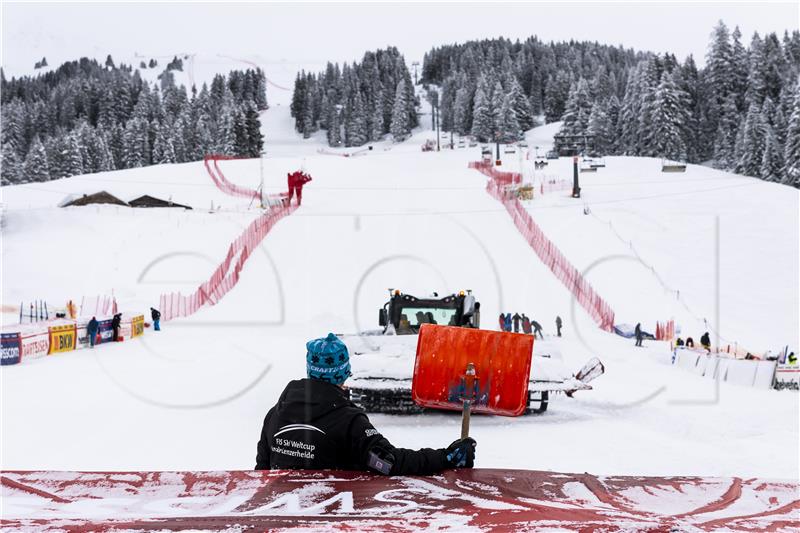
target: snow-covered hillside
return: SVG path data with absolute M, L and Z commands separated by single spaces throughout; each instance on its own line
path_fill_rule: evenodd
M 614 473 L 798 477 L 798 404 L 796 395 L 721 384 L 717 394 L 714 383 L 670 366 L 667 344 L 652 341 L 639 350 L 628 340 L 599 331 L 578 306 L 572 313 L 570 296 L 518 234 L 504 208 L 485 192 L 485 177 L 466 165 L 481 156 L 477 147 L 422 154 L 418 145 L 433 134 L 424 130 L 402 145 L 378 144 L 364 155 L 346 158 L 318 153 L 319 141 L 298 139 L 285 104 L 272 106 L 262 117 L 268 156 L 262 163 L 269 191 L 281 190 L 287 172 L 302 166 L 315 178 L 306 188 L 302 207 L 278 224 L 246 264 L 240 283 L 216 306 L 166 324 L 160 333 L 149 332 L 143 339 L 2 368 L 3 469 L 239 469 L 252 467 L 262 418 L 288 380 L 305 374 L 305 341 L 331 331 L 344 333 L 373 328 L 390 286 L 414 294 L 472 289 L 481 301 L 484 327 L 493 328 L 499 311 L 526 312 L 552 333 L 556 314 L 565 319 L 565 337 L 555 340 L 568 365 L 577 369 L 591 355 L 603 358 L 607 371 L 590 392 L 555 399 L 546 415 L 515 418 L 476 417 L 473 432 L 478 442 L 478 466 Z M 686 334 L 699 338 L 706 317 L 725 339 L 759 352 L 798 343 L 798 190 L 691 165 L 684 174 L 661 174 L 658 159 L 606 158 L 606 168 L 581 176 L 582 200 L 569 199 L 567 190 L 538 196 L 527 206 L 534 218 L 616 312 L 617 322 L 642 322 L 646 328 L 674 316 Z M 221 261 L 229 244 L 261 211 L 215 190 L 201 162 L 106 173 L 1 189 L 6 210 L 3 238 L 3 305 L 40 297 L 55 303 L 113 290 L 125 311 L 145 310 L 165 291 L 192 291 Z M 410 417 L 372 416 L 373 421 L 398 447 L 444 446 L 457 437 L 461 419 L 444 413 Z M 56 208 L 63 196 L 103 190 L 127 199 L 146 193 L 193 206 L 195 210 L 136 210 L 120 207 Z M 226 176 L 239 185 L 257 187 L 261 170 L 259 160 L 222 162 Z M 571 160 L 552 161 L 533 180 L 572 179 Z M 544 151 L 555 126 L 529 131 L 528 142 Z M 520 154 L 504 154 L 504 166 L 512 171 L 531 163 Z M 679 294 L 686 308 L 654 278 L 654 273 Z M 634 261 L 630 244 L 653 271 Z

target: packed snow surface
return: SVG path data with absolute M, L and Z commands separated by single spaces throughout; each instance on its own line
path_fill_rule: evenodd
M 600 356 L 607 370 L 590 391 L 553 398 L 547 414 L 514 418 L 474 417 L 471 432 L 478 442 L 476 466 L 619 474 L 798 477 L 798 396 L 791 392 L 766 391 L 711 381 L 669 365 L 668 344 L 652 341 L 637 349 L 630 340 L 599 331 L 518 233 L 504 208 L 485 192 L 486 178 L 466 164 L 480 158 L 480 147 L 421 153 L 420 143 L 436 134 L 422 128 L 405 144 L 376 143 L 373 150 L 348 158 L 319 153 L 320 139 L 298 139 L 284 102 L 262 114 L 268 156 L 262 161 L 267 191 L 284 189 L 286 172 L 302 167 L 313 176 L 300 209 L 277 224 L 245 266 L 239 283 L 219 304 L 145 334 L 144 338 L 2 367 L 2 469 L 104 470 L 252 469 L 263 418 L 288 381 L 305 375 L 305 341 L 329 333 L 352 333 L 377 327 L 377 311 L 393 287 L 418 296 L 472 289 L 482 304 L 482 327 L 495 329 L 499 312 L 523 312 L 540 321 L 567 365 L 577 371 L 590 356 Z M 570 199 L 567 190 L 538 195 L 527 206 L 535 220 L 616 312 L 617 323 L 642 323 L 645 329 L 672 318 L 696 341 L 708 329 L 715 343 L 740 345 L 756 353 L 798 346 L 798 190 L 692 165 L 683 173 L 665 175 L 656 159 L 607 157 L 603 169 L 581 175 L 582 200 Z M 123 312 L 144 312 L 166 292 L 191 293 L 223 259 L 229 245 L 260 212 L 257 206 L 219 193 L 199 162 L 81 176 L 51 182 L 3 188 L 3 324 L 15 323 L 18 302 L 41 298 L 53 305 L 113 291 Z M 442 412 L 409 417 L 373 415 L 370 420 L 398 447 L 446 446 L 459 435 L 460 416 Z M 56 207 L 65 197 L 104 190 L 127 200 L 145 193 L 191 206 L 193 210 L 110 207 Z M 572 179 L 572 162 L 564 157 L 535 174 L 524 153 L 503 154 L 503 166 L 539 183 Z M 228 179 L 242 186 L 258 187 L 261 171 L 259 159 L 220 163 Z M 531 158 L 546 151 L 558 124 L 529 131 Z M 556 314 L 564 319 L 564 337 L 553 337 Z

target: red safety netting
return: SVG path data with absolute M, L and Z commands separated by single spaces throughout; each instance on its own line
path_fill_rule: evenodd
M 193 294 L 183 295 L 178 292 L 161 295 L 160 308 L 162 315 L 162 320 L 166 321 L 178 317 L 190 316 L 205 305 L 214 305 L 237 284 L 242 270 L 253 249 L 259 245 L 264 238 L 279 220 L 292 213 L 298 206 L 292 206 L 273 207 L 250 224 L 245 230 L 230 246 L 225 259 L 217 268 L 206 283 L 201 284 Z
M 490 163 L 472 162 L 468 166 L 478 170 L 491 178 L 487 185 L 487 192 L 503 204 L 513 220 L 514 224 L 542 261 L 575 297 L 578 302 L 598 324 L 602 330 L 613 331 L 614 313 L 609 304 L 602 299 L 574 266 L 567 259 L 563 254 L 534 221 L 517 197 L 506 189 L 506 185 L 522 182 L 520 173 L 497 171 Z
M 228 181 L 220 169 L 218 162 L 221 160 L 241 159 L 233 156 L 217 155 L 206 155 L 204 158 L 204 164 L 207 171 L 211 177 L 215 185 L 223 192 L 232 196 L 250 199 L 256 199 L 260 200 L 260 192 L 256 190 L 239 186 Z
M 664 323 L 658 322 L 656 324 L 656 335 L 655 333 L 656 340 L 673 340 L 675 337 L 675 325 L 674 320 L 670 320 Z

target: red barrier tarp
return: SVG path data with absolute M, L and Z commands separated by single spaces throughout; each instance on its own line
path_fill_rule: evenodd
M 728 528 L 773 531 L 797 529 L 800 506 L 797 481 L 728 478 L 600 476 L 517 470 L 478 469 L 451 471 L 428 477 L 387 477 L 357 472 L 325 471 L 138 472 L 116 473 L 46 472 L 2 472 L 3 531 L 42 531 L 183 530 L 285 530 L 298 529 L 320 531 L 335 528 L 365 531 L 391 531 L 415 529 L 498 531 L 542 529 L 579 531 L 606 530 L 716 530 Z

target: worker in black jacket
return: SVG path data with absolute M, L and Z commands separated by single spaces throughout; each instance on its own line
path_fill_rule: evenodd
M 307 379 L 294 380 L 287 385 L 276 404 L 266 415 L 257 449 L 256 470 L 275 469 L 321 469 L 370 470 L 387 475 L 427 475 L 451 468 L 469 468 L 473 467 L 476 442 L 470 438 L 456 440 L 448 448 L 412 450 L 394 447 L 370 422 L 365 412 L 350 401 L 343 384 L 350 375 L 349 355 L 346 346 L 332 333 L 325 338 L 313 340 L 307 343 Z

